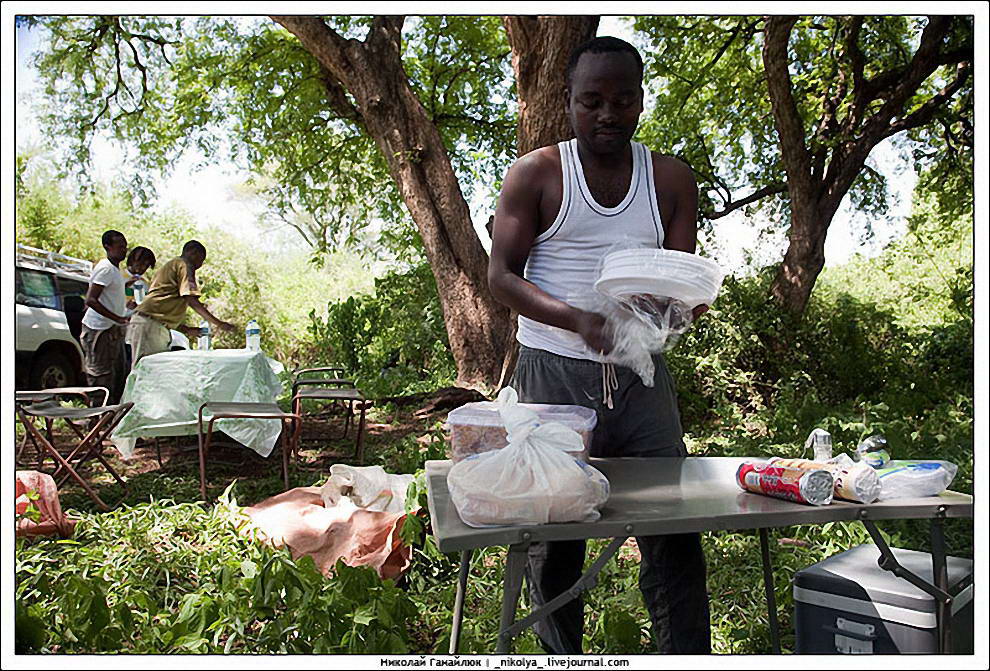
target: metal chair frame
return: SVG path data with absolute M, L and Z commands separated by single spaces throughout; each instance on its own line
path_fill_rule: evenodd
M 59 488 L 70 478 L 79 483 L 94 502 L 103 510 L 111 509 L 77 471 L 89 460 L 98 460 L 127 493 L 127 484 L 103 456 L 103 442 L 134 404 L 130 402 L 116 405 L 77 409 L 65 407 L 53 400 L 29 405 L 17 405 L 17 412 L 32 442 L 39 453 L 47 452 L 58 465 L 52 476 Z M 63 419 L 81 439 L 65 458 L 29 418 L 41 417 L 47 420 Z M 72 420 L 95 420 L 86 433 L 74 424 Z
M 79 387 L 71 387 L 51 388 L 40 390 L 23 390 L 15 391 L 15 405 L 22 405 L 51 401 L 63 396 L 79 396 L 88 407 L 94 407 L 90 395 L 96 392 L 101 392 L 103 396 L 100 406 L 106 406 L 109 399 L 109 388 L 97 386 L 81 386 Z M 20 463 L 21 456 L 29 441 L 27 430 L 15 455 L 15 463 Z M 52 429 L 53 419 L 44 417 L 47 440 L 54 445 Z M 45 453 L 41 451 L 37 453 L 38 459 L 36 470 L 42 470 Z M 80 431 L 71 421 L 65 421 L 79 436 Z
M 198 443 L 200 474 L 200 489 L 202 498 L 206 502 L 206 481 L 205 477 L 206 463 L 215 422 L 221 419 L 262 419 L 279 420 L 282 426 L 280 435 L 282 458 L 283 477 L 285 488 L 289 489 L 289 455 L 296 450 L 302 423 L 299 415 L 292 413 L 285 413 L 274 403 L 220 402 L 205 402 L 198 409 Z M 218 412 L 212 413 L 208 420 L 205 435 L 203 430 L 204 410 L 211 406 L 215 407 Z M 288 423 L 290 431 L 285 430 Z
M 364 462 L 363 445 L 366 421 L 367 400 L 361 391 L 357 389 L 353 381 L 337 377 L 302 377 L 303 375 L 316 373 L 343 374 L 343 369 L 339 367 L 319 367 L 295 370 L 296 377 L 292 386 L 292 412 L 302 418 L 302 400 L 323 400 L 347 402 L 348 406 L 346 413 L 342 438 L 347 436 L 354 412 L 354 402 L 360 403 L 360 417 L 358 421 L 354 455 L 360 464 Z M 300 390 L 301 387 L 315 387 L 321 388 Z M 301 436 L 299 442 L 303 440 Z

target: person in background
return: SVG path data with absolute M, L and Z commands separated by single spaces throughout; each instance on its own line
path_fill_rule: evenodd
M 129 251 L 124 267 L 121 271 L 125 281 L 125 289 L 126 307 L 128 316 L 134 311 L 143 298 L 150 282 L 143 277 L 148 270 L 154 268 L 156 263 L 156 257 L 153 251 L 146 247 L 136 246 Z M 130 370 L 132 357 L 131 346 L 131 325 L 129 324 L 126 329 L 124 344 L 125 356 L 125 371 Z
M 133 360 L 132 368 L 145 356 L 167 351 L 171 337 L 169 329 L 178 329 L 192 338 L 198 334 L 197 327 L 182 325 L 189 307 L 217 329 L 223 331 L 233 331 L 235 326 L 214 316 L 199 299 L 200 291 L 195 272 L 204 264 L 207 255 L 205 245 L 195 240 L 190 240 L 183 246 L 182 254 L 165 263 L 155 274 L 145 298 L 136 308 L 132 319 L 131 340 Z
M 511 384 L 522 402 L 581 405 L 595 409 L 598 417 L 591 450 L 592 457 L 686 457 L 674 383 L 660 355 L 656 355 L 654 385 L 648 388 L 630 368 L 607 363 L 612 346 L 604 315 L 582 308 L 582 299 L 593 294 L 598 260 L 620 240 L 637 247 L 674 249 L 693 253 L 696 246 L 698 190 L 692 169 L 674 157 L 658 154 L 632 140 L 643 108 L 643 59 L 632 45 L 612 37 L 598 37 L 575 48 L 568 64 L 563 102 L 576 138 L 527 153 L 511 167 L 505 177 L 494 220 L 489 285 L 495 298 L 519 314 L 517 336 L 521 348 Z M 710 622 L 705 560 L 699 533 L 635 538 L 641 555 L 639 583 L 651 621 L 658 651 L 677 654 L 710 653 Z M 572 588 L 582 574 L 586 544 L 581 540 L 531 544 L 526 574 L 534 609 Z M 582 653 L 583 603 L 579 596 L 533 626 L 544 648 L 551 653 Z M 694 318 L 708 308 L 699 305 Z
M 125 374 L 123 344 L 127 322 L 124 281 L 118 266 L 127 254 L 127 240 L 123 234 L 115 230 L 108 230 L 102 236 L 102 243 L 107 255 L 93 267 L 85 299 L 86 312 L 83 317 L 80 337 L 84 358 L 84 369 L 89 385 L 108 388 L 110 404 L 118 402 L 122 393 Z

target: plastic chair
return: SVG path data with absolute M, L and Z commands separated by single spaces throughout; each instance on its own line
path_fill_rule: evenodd
M 120 421 L 133 406 L 131 402 L 109 406 L 103 405 L 90 408 L 75 408 L 63 406 L 54 399 L 28 405 L 17 405 L 17 412 L 27 432 L 39 453 L 48 453 L 58 465 L 52 476 L 59 488 L 70 477 L 80 484 L 86 492 L 103 511 L 111 509 L 78 472 L 82 465 L 94 459 L 100 462 L 127 493 L 127 484 L 102 455 L 103 444 Z M 80 440 L 67 457 L 63 456 L 29 418 L 39 417 L 49 420 L 62 419 L 76 432 Z M 75 425 L 74 421 L 94 420 L 92 426 L 85 432 Z
M 352 381 L 337 377 L 325 377 L 344 373 L 341 367 L 321 367 L 295 370 L 296 377 L 292 386 L 292 409 L 295 414 L 302 418 L 302 400 L 327 400 L 337 402 L 346 402 L 348 405 L 342 437 L 346 438 L 353 415 L 355 402 L 359 404 L 360 416 L 358 423 L 354 455 L 360 464 L 364 463 L 363 442 L 366 424 L 367 399 Z M 323 376 L 315 377 L 307 377 L 318 373 Z
M 285 413 L 274 403 L 228 402 L 206 402 L 201 405 L 198 412 L 198 437 L 201 495 L 204 501 L 206 500 L 206 485 L 205 474 L 206 462 L 215 422 L 220 419 L 230 419 L 239 418 L 279 420 L 282 424 L 281 443 L 284 488 L 289 489 L 289 453 L 295 450 L 301 427 L 301 419 L 297 414 Z M 205 434 L 203 428 L 204 412 L 208 408 L 210 413 Z M 287 424 L 291 427 L 289 432 L 285 431 Z

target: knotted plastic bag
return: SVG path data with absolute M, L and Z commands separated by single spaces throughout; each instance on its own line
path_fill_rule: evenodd
M 596 469 L 575 459 L 566 452 L 580 452 L 584 444 L 577 432 L 557 422 L 541 423 L 536 413 L 518 405 L 518 394 L 508 386 L 497 397 L 500 416 L 506 428 L 508 445 L 500 450 L 473 455 L 455 464 L 448 473 L 447 483 L 451 498 L 463 523 L 475 527 L 597 521 L 600 516 L 599 510 L 609 498 L 609 484 L 605 476 Z

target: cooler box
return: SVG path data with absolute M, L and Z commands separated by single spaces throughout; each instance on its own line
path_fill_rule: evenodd
M 934 597 L 879 566 L 880 551 L 874 544 L 863 544 L 795 573 L 793 592 L 795 607 L 796 652 L 803 654 L 887 654 L 908 653 L 935 654 L 938 650 L 936 607 Z M 951 652 L 965 654 L 973 653 L 973 561 L 947 556 L 949 593 L 953 595 L 951 610 Z M 933 574 L 931 554 L 892 547 L 892 552 L 901 566 L 931 584 Z

